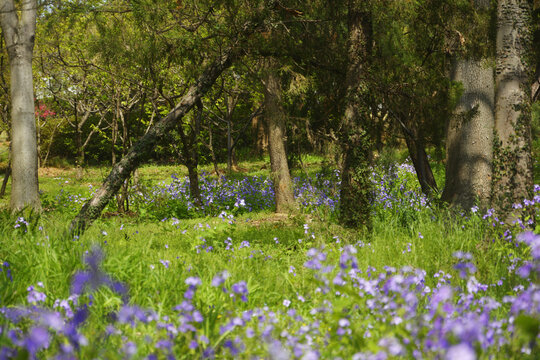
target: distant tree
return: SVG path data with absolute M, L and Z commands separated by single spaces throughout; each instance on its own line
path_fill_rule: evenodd
M 38 210 L 41 208 L 38 189 L 38 162 L 32 67 L 32 61 L 36 26 L 37 4 L 35 0 L 20 0 L 20 9 L 16 8 L 13 0 L 0 0 L 0 21 L 10 63 L 11 113 L 12 121 L 11 125 L 12 183 L 10 206 L 13 212 L 28 207 Z

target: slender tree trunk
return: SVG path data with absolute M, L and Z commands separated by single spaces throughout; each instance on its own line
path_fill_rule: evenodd
M 266 74 L 264 82 L 264 93 L 265 109 L 264 118 L 267 124 L 269 139 L 269 146 L 271 169 L 271 176 L 274 186 L 276 208 L 276 212 L 281 213 L 285 213 L 294 210 L 295 203 L 290 175 L 284 143 L 285 135 L 285 114 L 281 104 L 281 82 L 279 77 L 276 72 L 276 61 L 273 59 L 267 59 L 265 64 Z
M 406 128 L 402 127 L 407 147 L 417 175 L 422 191 L 425 195 L 430 196 L 433 192 L 437 190 L 437 184 L 432 171 L 425 148 L 422 134 L 413 126 Z
M 262 156 L 268 147 L 268 137 L 267 130 L 261 116 L 254 116 L 252 119 L 252 132 L 254 136 L 254 142 L 253 140 L 254 147 L 254 151 L 258 156 Z
M 192 156 L 189 161 L 186 161 L 186 166 L 188 170 L 188 176 L 190 183 L 190 195 L 193 201 L 196 206 L 201 206 L 202 204 L 201 196 L 200 191 L 198 173 L 198 167 L 196 162 L 194 162 Z
M 220 173 L 218 165 L 217 158 L 215 154 L 213 143 L 213 135 L 212 126 L 211 122 L 209 122 L 208 129 L 209 139 L 208 148 L 210 152 L 215 172 L 218 177 L 220 176 Z
M 540 100 L 540 59 L 537 59 L 537 64 L 535 73 L 533 83 L 531 90 L 531 102 L 534 103 L 535 101 Z
M 74 110 L 75 112 L 74 116 L 75 118 L 76 143 L 77 148 L 76 163 L 76 175 L 77 179 L 81 179 L 83 175 L 84 152 L 83 148 L 82 139 L 82 125 L 79 119 L 77 100 L 75 102 Z
M 189 134 L 191 138 L 189 140 L 187 135 L 185 134 L 181 124 L 179 124 L 178 129 L 181 138 L 182 144 L 182 156 L 184 164 L 187 167 L 188 173 L 190 192 L 190 196 L 193 202 L 197 206 L 201 206 L 202 202 L 200 192 L 199 182 L 198 175 L 198 163 L 197 150 L 194 144 L 196 140 L 197 135 L 193 133 Z
M 130 178 L 128 177 L 124 182 L 121 189 L 121 193 L 118 200 L 119 202 L 119 211 L 124 213 L 129 212 L 129 182 Z M 123 110 L 120 110 L 120 116 L 122 128 L 122 135 L 121 139 L 122 143 L 122 156 L 126 156 L 125 155 L 128 149 L 128 122 L 125 117 L 129 115 L 129 109 L 125 115 Z
M 348 62 L 346 78 L 347 93 L 346 106 L 343 122 L 343 129 L 340 135 L 343 155 L 342 174 L 340 194 L 340 221 L 344 226 L 354 228 L 365 227 L 371 229 L 372 186 L 371 186 L 369 165 L 372 157 L 370 140 L 366 129 L 369 120 L 364 117 L 371 112 L 368 107 L 368 87 L 365 79 L 367 67 L 369 63 L 370 52 L 372 40 L 371 15 L 368 9 L 369 2 L 365 0 L 350 0 L 348 12 L 349 40 L 348 47 Z
M 533 164 L 531 150 L 531 137 L 530 88 L 531 79 L 530 66 L 526 61 L 527 57 L 531 55 L 532 43 L 531 4 L 526 0 L 498 0 L 497 12 L 496 98 L 495 121 L 495 130 L 496 134 L 494 168 L 493 197 L 494 206 L 507 216 L 512 212 L 512 204 L 519 202 L 532 195 L 533 176 Z
M 446 144 L 446 181 L 442 199 L 451 204 L 468 210 L 477 203 L 486 208 L 489 204 L 491 188 L 494 111 L 494 83 L 493 70 L 486 62 L 471 59 L 454 61 L 451 72 L 451 80 L 462 83 L 463 91 L 455 112 L 450 118 L 447 125 Z
M 92 198 L 84 204 L 81 210 L 72 222 L 70 228 L 72 234 L 80 234 L 98 218 L 104 208 L 131 173 L 135 169 L 144 161 L 148 159 L 155 144 L 165 139 L 167 135 L 190 110 L 199 102 L 201 98 L 211 87 L 223 71 L 228 68 L 235 59 L 240 55 L 239 47 L 232 47 L 225 52 L 208 67 L 190 88 L 187 93 L 173 110 L 149 129 L 145 135 L 132 146 L 124 157 L 112 168 L 111 172 Z
M 39 196 L 38 179 L 38 168 L 35 113 L 33 88 L 32 65 L 36 20 L 37 5 L 35 0 L 21 0 L 20 17 L 17 13 L 13 0 L 0 0 L 0 22 L 7 47 L 10 64 L 12 111 L 12 141 L 11 145 L 12 153 L 12 186 L 10 206 L 13 212 L 28 207 L 38 210 L 41 208 Z
M 5 193 L 10 175 L 11 175 L 11 162 L 12 161 L 8 162 L 8 166 L 5 173 L 0 190 L 0 198 L 2 198 L 5 194 Z

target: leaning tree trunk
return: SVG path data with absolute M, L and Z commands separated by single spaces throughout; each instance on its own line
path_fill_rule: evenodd
M 450 118 L 447 125 L 446 144 L 446 181 L 442 199 L 454 206 L 458 206 L 464 209 L 469 209 L 476 204 L 486 207 L 489 203 L 491 186 L 494 113 L 494 83 L 493 70 L 485 61 L 469 59 L 467 60 L 457 60 L 453 62 L 451 72 L 451 80 L 462 83 L 463 91 L 454 113 Z
M 11 113 L 12 117 L 12 141 L 11 145 L 12 155 L 12 185 L 10 206 L 13 212 L 28 207 L 39 210 L 41 208 L 40 204 L 38 184 L 38 160 L 32 70 L 32 61 L 36 21 L 37 5 L 35 0 L 25 0 L 21 1 L 20 17 L 15 8 L 13 0 L 0 0 L 0 22 L 7 47 L 10 64 L 10 82 L 12 105 Z
M 526 60 L 532 50 L 531 17 L 531 11 L 530 3 L 526 0 L 499 0 L 497 8 L 496 81 L 497 90 L 496 95 L 495 124 L 496 139 L 495 148 L 493 194 L 493 205 L 500 210 L 503 215 L 508 216 L 512 211 L 512 204 L 520 201 L 531 196 L 533 181 L 533 166 L 531 150 L 530 75 L 529 71 L 530 67 Z
M 437 191 L 438 187 L 430 165 L 428 157 L 425 148 L 424 139 L 422 133 L 416 128 L 416 124 L 406 129 L 403 123 L 402 128 L 409 154 L 413 163 L 422 192 L 428 196 L 432 195 L 433 191 Z
M 269 136 L 269 148 L 271 168 L 271 176 L 274 186 L 276 209 L 276 213 L 281 213 L 288 212 L 294 209 L 294 198 L 291 179 L 288 165 L 284 142 L 286 132 L 285 129 L 285 118 L 286 116 L 281 104 L 281 82 L 279 77 L 276 72 L 276 61 L 268 58 L 266 66 L 267 73 L 264 83 L 264 95 L 265 109 L 264 118 L 267 124 Z
M 365 130 L 368 124 L 365 116 L 370 113 L 368 106 L 368 88 L 365 78 L 367 73 L 366 68 L 369 63 L 370 51 L 372 39 L 371 15 L 368 10 L 369 2 L 365 0 L 351 0 L 349 4 L 348 17 L 349 34 L 348 55 L 348 62 L 346 78 L 347 92 L 346 107 L 343 122 L 343 129 L 341 135 L 341 143 L 343 154 L 342 176 L 340 193 L 339 220 L 344 226 L 353 228 L 364 227 L 371 230 L 372 187 L 370 177 L 371 146 L 368 134 Z
M 211 87 L 223 71 L 229 67 L 240 54 L 239 46 L 235 46 L 224 53 L 209 66 L 205 70 L 176 107 L 167 115 L 150 128 L 144 136 L 132 146 L 124 157 L 114 165 L 109 175 L 104 181 L 101 187 L 89 201 L 84 204 L 81 210 L 71 223 L 70 230 L 72 234 L 80 234 L 98 218 L 104 208 L 129 176 L 133 170 L 150 157 L 152 148 L 159 142 L 164 140 L 167 135 L 190 110 L 199 102 L 201 98 Z

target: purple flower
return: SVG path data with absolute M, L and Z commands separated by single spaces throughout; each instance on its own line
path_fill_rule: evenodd
M 248 292 L 247 285 L 245 281 L 241 281 L 232 285 L 231 289 L 234 294 L 241 295 L 241 300 L 245 302 L 247 302 L 247 296 Z
M 34 357 L 36 353 L 40 350 L 44 348 L 48 348 L 50 341 L 50 336 L 46 328 L 40 327 L 35 327 L 30 330 L 30 332 L 24 341 L 24 346 L 33 357 Z
M 137 348 L 136 344 L 130 341 L 128 341 L 123 345 L 122 350 L 128 359 L 132 357 L 136 354 L 137 350 Z
M 27 297 L 27 301 L 32 304 L 34 304 L 38 302 L 44 302 L 47 296 L 43 293 L 36 291 L 33 286 L 29 286 L 27 289 L 28 293 Z
M 239 249 L 246 247 L 250 247 L 250 245 L 249 241 L 242 241 L 239 247 Z
M 85 258 L 84 260 L 89 270 L 76 273 L 72 280 L 71 292 L 75 295 L 80 295 L 86 287 L 90 287 L 90 291 L 94 291 L 98 288 L 103 285 L 110 287 L 114 291 L 121 295 L 122 295 L 124 302 L 127 302 L 127 287 L 122 283 L 113 281 L 107 274 L 102 271 L 100 267 L 104 256 L 101 249 L 95 246 Z
M 225 270 L 215 275 L 212 281 L 211 285 L 214 287 L 216 287 L 222 285 L 226 280 L 229 276 L 229 274 L 227 270 Z
M 8 279 L 12 282 L 13 282 L 13 279 L 11 273 L 11 269 L 9 267 L 10 265 L 7 261 L 2 264 L 2 266 L 6 268 L 6 275 Z M 2 268 L 3 267 L 0 267 L 0 271 L 3 271 Z
M 447 351 L 445 359 L 448 360 L 476 360 L 476 354 L 472 348 L 468 344 L 462 343 L 457 345 L 451 346 Z
M 322 262 L 326 260 L 326 254 L 319 250 L 315 248 L 311 248 L 307 253 L 307 255 L 311 259 L 307 261 L 304 264 L 305 267 L 311 269 L 316 270 L 320 270 L 322 267 Z
M 185 280 L 185 284 L 189 285 L 191 288 L 191 286 L 196 287 L 201 285 L 202 283 L 201 279 L 197 277 L 189 277 Z
M 526 232 L 525 232 L 518 235 L 517 239 L 519 242 L 523 242 L 527 244 L 531 249 L 531 254 L 534 260 L 540 260 L 540 235 L 537 235 L 530 231 Z

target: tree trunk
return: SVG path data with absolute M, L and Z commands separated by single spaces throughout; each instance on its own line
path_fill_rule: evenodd
M 190 160 L 186 162 L 186 166 L 188 170 L 188 176 L 190 183 L 189 185 L 190 189 L 190 195 L 193 201 L 196 206 L 201 206 L 202 204 L 201 196 L 198 178 L 198 168 L 197 163 L 191 157 Z
M 8 162 L 8 166 L 7 166 L 3 181 L 0 189 L 0 198 L 2 198 L 5 194 L 5 193 L 7 186 L 8 181 L 11 174 L 11 162 Z
M 119 189 L 123 183 L 130 175 L 133 170 L 150 157 L 151 151 L 157 142 L 165 140 L 167 135 L 190 110 L 199 102 L 201 98 L 210 88 L 223 71 L 228 68 L 240 53 L 239 47 L 233 47 L 224 53 L 209 66 L 189 89 L 178 105 L 166 116 L 153 125 L 142 138 L 133 145 L 122 159 L 112 167 L 111 172 L 92 198 L 84 204 L 80 212 L 71 223 L 70 230 L 72 234 L 80 234 L 98 218 L 104 208 Z
M 430 196 L 433 192 L 437 190 L 437 184 L 432 171 L 426 152 L 422 134 L 416 129 L 414 125 L 407 128 L 402 123 L 402 128 L 408 150 L 416 172 L 422 191 L 425 195 Z
M 209 138 L 208 142 L 208 146 L 207 146 L 209 150 L 211 155 L 212 161 L 216 175 L 218 178 L 220 175 L 220 173 L 218 165 L 217 158 L 215 154 L 213 143 L 213 136 L 212 125 L 211 121 L 209 121 L 208 126 L 208 134 Z
M 531 55 L 532 48 L 531 19 L 531 6 L 527 0 L 499 0 L 497 8 L 496 83 L 495 134 L 493 198 L 493 205 L 507 216 L 512 212 L 512 204 L 519 202 L 532 195 L 533 176 L 533 164 L 531 150 L 531 132 L 530 91 L 531 75 L 529 71 L 531 64 L 526 64 L 526 58 Z
M 35 0 L 23 0 L 19 17 L 12 0 L 0 0 L 0 21 L 10 61 L 10 71 L 12 108 L 11 112 L 12 118 L 12 141 L 11 145 L 12 153 L 12 186 L 10 206 L 13 212 L 28 207 L 38 210 L 41 208 L 39 196 L 38 179 L 38 169 L 36 131 L 32 70 L 32 61 L 36 21 L 37 5 Z
M 269 139 L 269 148 L 271 168 L 271 177 L 274 186 L 276 209 L 276 213 L 285 213 L 293 210 L 295 204 L 292 186 L 285 148 L 284 141 L 286 132 L 285 129 L 285 114 L 281 104 L 281 82 L 276 70 L 277 62 L 273 59 L 267 59 L 265 66 L 266 74 L 264 82 L 264 97 L 265 109 L 264 118 L 267 124 Z
M 342 176 L 340 194 L 340 211 L 339 220 L 342 225 L 353 228 L 365 227 L 371 229 L 372 190 L 369 167 L 372 155 L 368 133 L 365 130 L 369 120 L 365 118 L 370 112 L 368 105 L 368 86 L 365 77 L 369 59 L 372 40 L 371 15 L 368 9 L 369 2 L 365 0 L 350 0 L 348 14 L 349 37 L 348 50 L 348 61 L 346 79 L 347 93 L 346 106 L 343 121 L 343 129 L 340 135 L 343 155 Z
M 493 69 L 485 62 L 470 59 L 454 61 L 452 65 L 451 80 L 462 83 L 463 91 L 454 113 L 450 118 L 447 125 L 446 144 L 446 181 L 442 199 L 450 204 L 465 209 L 469 209 L 477 203 L 486 208 L 489 204 L 491 184 L 494 113 L 494 86 Z
M 254 116 L 252 119 L 252 132 L 254 136 L 254 140 L 253 143 L 254 145 L 253 152 L 259 156 L 262 156 L 268 147 L 268 135 L 263 121 L 261 116 Z

